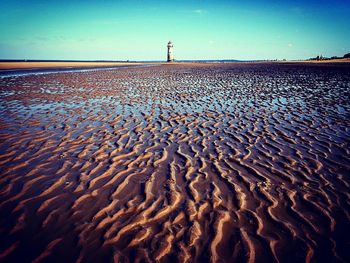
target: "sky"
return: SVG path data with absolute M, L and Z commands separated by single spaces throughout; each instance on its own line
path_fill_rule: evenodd
M 84 0 L 36 1 L 0 0 L 0 59 L 46 59 L 79 60 L 166 60 L 166 42 L 173 40 L 175 60 L 206 59 L 231 59 L 244 60 L 267 59 L 303 59 L 318 56 L 342 56 L 350 51 L 350 0 L 312 0 L 306 1 L 296 0 L 240 1 L 218 0 L 153 1 L 141 0 L 98 0 L 94 1 Z

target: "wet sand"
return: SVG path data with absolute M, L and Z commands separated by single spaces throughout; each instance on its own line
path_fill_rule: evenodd
M 34 62 L 28 61 L 30 62 L 0 62 L 0 70 L 26 69 L 49 68 L 83 68 L 90 67 L 88 68 L 95 67 L 114 67 L 132 65 L 140 65 L 145 63 L 133 62 L 69 62 L 65 61 L 49 62 Z
M 188 64 L 184 63 L 141 68 L 115 69 L 84 72 L 4 77 L 0 81 L 0 262 L 256 262 L 349 262 L 350 198 L 349 194 L 350 172 L 350 65 L 337 65 L 240 63 L 226 64 Z
M 298 63 L 308 63 L 317 64 L 322 63 L 320 64 L 337 63 L 350 63 L 350 58 L 340 58 L 338 59 L 333 59 L 317 60 L 311 60 L 295 61 L 287 61 L 285 62 Z

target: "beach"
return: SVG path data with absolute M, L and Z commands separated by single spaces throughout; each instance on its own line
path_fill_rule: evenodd
M 23 62 L 25 61 L 20 62 L 10 61 L 0 61 L 0 70 L 28 69 L 26 70 L 34 69 L 57 68 L 85 68 L 108 67 L 116 67 L 123 66 L 138 65 L 143 64 L 138 62 L 91 62 L 77 61 L 73 62 L 61 61 L 31 61 Z
M 101 68 L 133 66 L 152 65 L 160 65 L 166 63 L 160 62 L 111 62 L 95 61 L 97 62 L 89 61 L 37 61 L 0 61 L 0 75 L 1 71 L 10 70 L 22 70 L 45 69 L 65 69 L 72 68 L 72 69 L 79 68 L 83 69 L 86 68 Z M 342 59 L 315 60 L 301 60 L 273 61 L 270 62 L 274 63 L 283 63 L 310 64 L 308 63 L 317 64 L 341 64 L 350 63 L 350 58 Z M 204 63 L 199 62 L 188 62 L 176 61 L 169 64 L 192 65 L 190 64 L 199 65 Z M 269 63 L 265 61 L 257 61 L 255 62 L 243 62 L 247 64 Z
M 172 63 L 141 67 L 137 64 L 127 68 L 101 69 L 85 72 L 55 72 L 47 74 L 15 75 L 0 77 L 0 262 L 349 262 L 347 229 L 350 229 L 350 63 Z

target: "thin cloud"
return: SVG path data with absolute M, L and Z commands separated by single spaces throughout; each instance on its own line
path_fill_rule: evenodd
M 192 10 L 192 12 L 198 14 L 202 14 L 207 13 L 207 11 L 203 9 L 194 9 L 196 10 Z
M 177 12 L 183 13 L 187 13 L 200 15 L 208 13 L 208 11 L 204 9 L 195 9 L 191 10 L 181 10 Z

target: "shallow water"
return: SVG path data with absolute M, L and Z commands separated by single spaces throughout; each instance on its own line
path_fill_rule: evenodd
M 321 65 L 235 64 L 194 64 L 47 74 L 6 77 L 0 79 L 0 236 L 0 261 L 87 262 L 129 260 L 195 262 L 261 262 L 349 261 L 347 229 L 349 229 L 350 123 L 350 65 Z

